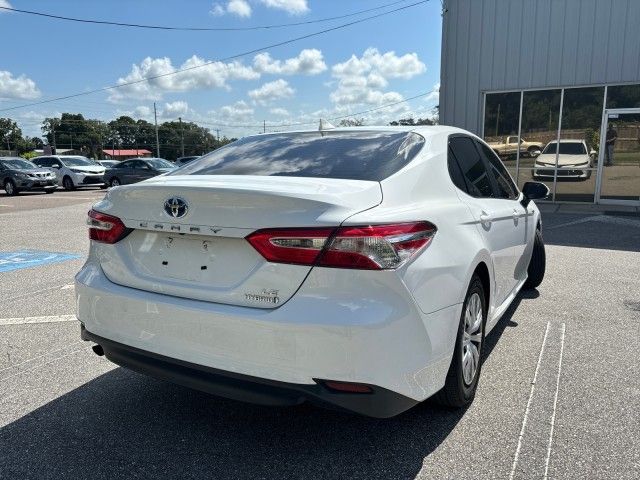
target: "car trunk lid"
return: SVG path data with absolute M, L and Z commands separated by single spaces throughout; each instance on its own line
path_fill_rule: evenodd
M 95 247 L 103 270 L 110 280 L 121 285 L 191 299 L 263 308 L 274 308 L 286 301 L 294 294 L 310 270 L 310 266 L 269 263 L 244 239 L 251 232 L 264 228 L 337 226 L 350 216 L 378 205 L 383 200 L 379 182 L 314 178 L 234 176 L 172 176 L 153 179 L 133 185 L 111 189 L 103 201 L 93 206 L 96 210 L 119 218 L 133 232 L 114 245 L 96 243 Z M 174 198 L 187 205 L 186 211 L 179 209 L 174 217 L 171 207 Z

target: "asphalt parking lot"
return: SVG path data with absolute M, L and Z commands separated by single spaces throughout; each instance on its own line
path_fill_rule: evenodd
M 97 189 L 0 198 L 0 258 L 0 479 L 121 478 L 521 478 L 640 479 L 640 215 L 610 215 L 605 212 L 558 213 L 554 207 L 545 208 L 543 229 L 547 246 L 547 276 L 538 291 L 522 293 L 487 339 L 483 369 L 476 401 L 466 410 L 451 411 L 426 403 L 390 420 L 376 420 L 312 407 L 266 408 L 217 398 L 142 376 L 118 367 L 92 353 L 89 344 L 79 340 L 79 324 L 74 320 L 73 278 L 89 248 L 84 220 L 90 205 L 105 193 Z M 12 258 L 34 254 L 31 268 L 11 269 Z M 38 258 L 33 251 L 50 252 Z

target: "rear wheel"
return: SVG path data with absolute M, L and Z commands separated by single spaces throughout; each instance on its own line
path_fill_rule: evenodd
M 68 176 L 65 176 L 63 179 L 63 186 L 65 190 L 74 190 L 75 188 L 75 186 L 72 179 Z
M 46 192 L 44 193 L 49 194 L 53 194 L 55 191 L 55 189 L 48 189 L 44 191 Z
M 19 191 L 12 179 L 7 179 L 4 184 L 4 189 L 7 195 L 11 196 L 18 195 Z
M 536 228 L 532 256 L 528 268 L 528 278 L 524 285 L 524 288 L 529 289 L 535 289 L 540 285 L 544 278 L 546 266 L 546 254 L 542 234 L 540 230 Z
M 460 320 L 453 357 L 446 379 L 444 388 L 435 395 L 435 400 L 442 405 L 459 408 L 467 405 L 472 402 L 475 394 L 481 369 L 485 322 L 487 311 L 483 286 L 479 277 L 474 275 L 466 295 Z
M 115 177 L 110 180 L 110 186 L 112 187 L 116 187 L 121 185 L 121 184 L 120 180 L 116 177 Z

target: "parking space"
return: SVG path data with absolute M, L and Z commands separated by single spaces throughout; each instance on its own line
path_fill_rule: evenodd
M 79 340 L 79 325 L 74 319 L 73 278 L 89 248 L 84 217 L 91 204 L 101 198 L 105 191 L 89 189 L 48 195 L 0 196 L 0 252 L 16 264 L 33 257 L 16 257 L 16 252 L 45 252 L 67 255 L 53 261 L 0 271 L 0 477 L 15 478 L 415 478 L 588 478 L 635 479 L 640 477 L 640 405 L 638 337 L 640 322 L 640 219 L 637 213 L 616 216 L 607 212 L 560 213 L 555 207 L 546 208 L 543 218 L 547 253 L 547 275 L 539 290 L 521 294 L 490 335 L 485 346 L 485 360 L 476 401 L 466 410 L 450 411 L 427 402 L 393 419 L 377 420 L 312 407 L 268 408 L 226 400 L 158 381 L 118 367 L 92 353 L 90 345 Z

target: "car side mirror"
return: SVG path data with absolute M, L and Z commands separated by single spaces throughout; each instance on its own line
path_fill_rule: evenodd
M 596 151 L 592 149 L 589 154 L 590 156 L 594 156 L 598 153 Z
M 59 169 L 62 167 L 58 164 L 54 164 L 50 167 L 55 169 Z
M 524 197 L 521 202 L 522 206 L 526 208 L 531 200 L 539 199 L 543 199 L 549 196 L 550 191 L 547 185 L 543 183 L 539 182 L 526 182 L 523 187 L 522 192 Z

